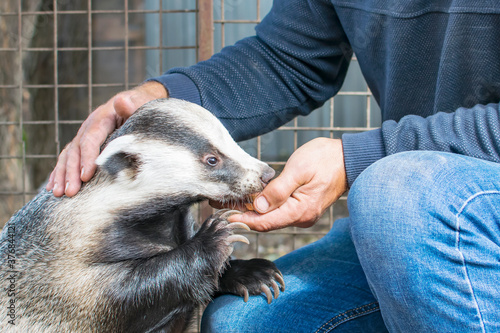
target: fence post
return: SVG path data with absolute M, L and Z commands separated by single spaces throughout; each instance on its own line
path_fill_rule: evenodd
M 197 52 L 198 61 L 206 60 L 212 56 L 214 51 L 214 34 L 213 11 L 213 0 L 198 0 L 198 54 Z

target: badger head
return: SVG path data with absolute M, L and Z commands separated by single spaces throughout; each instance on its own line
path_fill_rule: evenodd
M 101 173 L 106 173 L 111 180 L 110 186 L 114 186 L 121 193 L 132 193 L 137 198 L 156 198 L 161 197 L 180 204 L 188 204 L 204 199 L 209 199 L 224 202 L 244 201 L 250 194 L 261 191 L 274 175 L 274 170 L 264 163 L 250 156 L 236 144 L 226 129 L 215 116 L 205 109 L 195 104 L 175 99 L 159 99 L 146 104 L 134 113 L 121 128 L 114 133 L 96 161 Z

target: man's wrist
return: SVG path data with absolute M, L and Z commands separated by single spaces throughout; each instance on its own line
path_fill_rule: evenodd
M 195 83 L 187 76 L 183 74 L 177 73 L 170 73 L 149 79 L 145 82 L 155 82 L 163 85 L 164 89 L 168 90 L 168 96 L 172 98 L 176 98 L 188 101 L 196 104 L 201 105 L 201 100 L 200 93 Z
M 373 163 L 382 158 L 385 157 L 385 148 L 382 136 L 382 133 L 380 129 L 376 129 L 360 133 L 347 133 L 342 136 L 342 142 L 345 168 L 349 187 L 351 186 L 360 173 Z
M 168 96 L 168 92 L 162 84 L 156 81 L 148 81 L 146 82 L 145 82 L 141 85 L 137 87 L 137 89 L 145 91 L 156 99 L 163 98 L 167 98 Z

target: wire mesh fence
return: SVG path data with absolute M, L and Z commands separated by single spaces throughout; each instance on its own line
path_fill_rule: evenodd
M 0 143 L 0 227 L 17 210 L 33 197 L 47 178 L 61 150 L 75 135 L 80 125 L 92 110 L 119 91 L 131 88 L 171 67 L 191 65 L 239 39 L 254 34 L 253 28 L 271 8 L 273 0 L 113 0 L 109 1 L 75 0 L 3 0 L 0 6 Z M 299 117 L 271 133 L 240 143 L 250 154 L 263 160 L 279 171 L 296 148 L 317 136 L 340 138 L 343 133 L 363 131 L 380 125 L 378 108 L 362 76 L 355 57 L 350 66 L 343 88 L 337 96 L 307 117 Z M 317 224 L 307 230 L 292 228 L 261 234 L 250 232 L 246 235 L 252 244 L 236 247 L 234 254 L 238 258 L 260 257 L 274 259 L 318 239 L 330 229 L 335 220 L 347 215 L 346 201 L 344 197 L 330 207 Z M 195 213 L 202 221 L 211 211 L 204 203 Z

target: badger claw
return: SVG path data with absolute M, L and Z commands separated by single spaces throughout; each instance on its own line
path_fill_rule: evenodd
M 241 214 L 241 212 L 237 210 L 224 208 L 226 209 L 221 209 L 217 211 L 212 215 L 212 219 L 221 219 L 225 220 L 226 219 L 230 216 L 236 214 Z
M 219 282 L 219 291 L 222 293 L 232 294 L 240 296 L 247 302 L 250 296 L 258 296 L 262 297 L 264 293 L 268 303 L 272 303 L 273 297 L 276 299 L 280 297 L 285 285 L 283 277 L 274 263 L 268 260 L 261 258 L 256 258 L 248 260 L 236 259 L 230 260 L 228 265 L 225 271 L 222 275 Z
M 285 291 L 285 284 L 283 276 L 282 277 L 281 273 L 275 273 L 274 278 L 275 276 L 275 278 L 280 284 L 281 288 L 280 288 L 282 292 Z
M 239 228 L 244 229 L 248 231 L 252 230 L 248 227 L 249 226 L 241 222 L 233 222 L 229 224 L 229 227 L 235 228 Z
M 248 244 L 250 244 L 249 240 L 245 237 L 241 235 L 240 235 L 235 234 L 228 237 L 227 240 L 229 243 L 242 242 Z
M 226 219 L 232 215 L 237 214 L 241 214 L 241 212 L 237 210 L 234 210 L 224 209 L 222 213 L 219 215 L 221 219 Z M 219 213 L 218 211 L 217 213 Z
M 249 293 L 247 288 L 244 288 L 244 292 L 243 290 L 244 294 L 243 296 L 244 298 L 244 302 L 248 302 L 249 298 Z
M 274 298 L 277 299 L 280 293 L 279 288 L 279 287 L 275 281 L 271 281 L 272 286 L 274 294 Z
M 230 209 L 224 208 L 226 209 L 221 209 L 216 211 L 211 217 L 214 219 L 220 219 L 222 215 L 230 211 Z
M 269 304 L 271 303 L 273 298 L 270 288 L 266 285 L 262 284 L 261 287 L 262 292 L 264 292 L 267 298 L 267 303 Z

